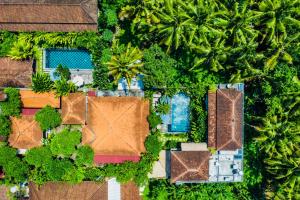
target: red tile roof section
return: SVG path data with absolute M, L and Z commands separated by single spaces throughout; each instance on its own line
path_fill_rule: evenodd
M 171 154 L 171 183 L 174 183 L 178 181 L 185 182 L 195 181 L 208 180 L 209 171 L 209 161 L 210 155 L 211 155 L 209 151 L 172 151 Z
M 215 148 L 216 148 L 216 141 L 217 137 L 216 134 L 216 122 L 217 118 L 216 107 L 216 92 L 213 92 L 209 91 L 208 94 L 208 131 L 208 147 Z
M 97 0 L 9 0 L 0 0 L 0 30 L 19 31 L 36 31 L 59 32 L 84 31 L 97 31 L 97 21 L 98 13 Z
M 243 93 L 234 89 L 219 89 L 217 92 L 217 150 L 234 150 L 238 149 L 242 147 L 242 135 L 243 103 Z
M 23 108 L 22 111 L 22 115 L 34 115 L 41 109 L 33 109 L 27 108 Z
M 95 154 L 94 159 L 95 164 L 99 164 L 116 163 L 122 163 L 127 161 L 138 162 L 139 162 L 140 158 L 140 156 L 118 156 L 102 155 L 96 155 Z

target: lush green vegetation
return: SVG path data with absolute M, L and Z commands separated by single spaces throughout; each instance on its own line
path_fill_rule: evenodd
M 2 102 L 0 102 L 1 114 L 8 117 L 9 116 L 19 116 L 21 111 L 21 102 L 20 97 L 19 90 L 14 88 L 5 88 L 4 91 L 7 95 L 8 97 L 6 101 Z
M 50 77 L 50 75 L 45 73 L 39 73 L 41 72 L 34 74 L 32 77 L 32 90 L 37 93 L 49 92 L 50 91 L 53 89 L 53 82 Z
M 113 89 L 118 79 L 124 75 L 128 81 L 138 73 L 144 74 L 144 83 L 147 96 L 158 90 L 164 95 L 172 95 L 180 90 L 187 93 L 191 98 L 191 130 L 186 138 L 165 137 L 164 148 L 176 147 L 181 139 L 195 142 L 206 141 L 207 133 L 207 115 L 205 101 L 207 90 L 217 83 L 238 82 L 245 82 L 245 160 L 244 166 L 245 182 L 235 184 L 189 185 L 175 186 L 163 181 L 150 181 L 149 186 L 150 190 L 146 196 L 150 199 L 260 199 L 299 199 L 300 184 L 299 177 L 299 107 L 300 25 L 300 2 L 296 0 L 247 0 L 243 1 L 225 0 L 183 0 L 101 0 L 99 4 L 100 12 L 98 33 L 20 33 L 0 32 L 0 56 L 10 56 L 17 59 L 35 58 L 40 59 L 39 48 L 58 47 L 85 48 L 91 51 L 95 67 L 93 86 L 102 89 Z M 39 183 L 48 180 L 82 180 L 83 174 L 86 180 L 100 180 L 106 176 L 115 176 L 121 181 L 133 180 L 140 184 L 145 183 L 153 161 L 157 158 L 154 149 L 149 147 L 139 163 L 128 162 L 117 165 L 107 165 L 102 168 L 89 167 L 72 177 L 74 171 L 72 159 L 50 160 L 48 166 L 35 168 L 30 173 L 31 178 Z M 4 116 L 18 115 L 20 108 L 19 100 L 0 103 Z M 89 166 L 89 162 L 82 164 L 83 159 L 89 160 L 84 152 L 90 152 L 85 148 L 80 150 L 75 147 L 78 158 L 77 166 Z M 159 123 L 160 118 L 151 113 L 149 119 L 152 129 Z M 158 145 L 157 149 L 161 149 L 161 144 L 151 137 L 153 142 L 147 141 L 147 145 Z M 161 112 L 166 112 L 167 108 L 162 105 L 156 109 Z M 20 98 L 11 92 L 11 100 Z M 152 133 L 155 137 L 163 138 L 159 133 Z M 9 180 L 19 180 L 21 176 L 16 177 Z
M 8 117 L 1 115 L 0 116 L 0 136 L 8 136 L 10 134 L 11 128 L 11 123 Z
M 35 119 L 39 124 L 42 130 L 45 131 L 50 130 L 60 125 L 62 120 L 60 115 L 55 109 L 50 106 L 46 106 L 46 107 L 37 112 L 35 116 Z

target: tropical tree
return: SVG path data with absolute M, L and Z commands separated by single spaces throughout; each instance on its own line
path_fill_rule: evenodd
M 56 109 L 51 107 L 52 106 L 47 105 L 47 106 L 40 110 L 35 114 L 35 119 L 39 124 L 41 128 L 44 131 L 48 131 L 46 130 L 52 129 L 60 125 L 62 120 L 61 117 L 60 113 L 57 112 Z
M 262 35 L 261 42 L 264 43 L 269 44 L 273 47 L 277 47 L 277 45 L 281 43 L 288 37 L 288 32 L 289 34 L 293 33 L 296 34 L 299 32 L 300 26 L 299 16 L 300 10 L 300 2 L 297 0 L 274 0 L 276 1 L 268 0 L 264 0 L 262 1 L 258 1 L 253 7 L 252 13 L 257 16 L 254 18 L 256 19 L 255 24 L 257 28 L 262 29 Z M 289 37 L 293 37 L 292 35 L 289 35 Z
M 68 79 L 63 78 L 54 82 L 55 93 L 57 97 L 62 96 L 67 96 L 69 93 L 74 92 L 75 92 L 77 88 L 75 84 L 73 82 L 66 80 Z
M 32 89 L 33 91 L 38 93 L 49 92 L 53 87 L 53 82 L 50 77 L 49 74 L 43 73 L 37 73 L 32 76 Z
M 111 58 L 110 62 L 106 63 L 108 67 L 109 71 L 109 75 L 113 76 L 115 84 L 117 84 L 120 79 L 124 77 L 129 85 L 130 85 L 132 78 L 134 78 L 137 74 L 142 73 L 143 62 L 142 61 L 143 56 L 143 52 L 136 47 L 132 47 L 130 42 L 129 42 L 125 51 L 114 55 Z

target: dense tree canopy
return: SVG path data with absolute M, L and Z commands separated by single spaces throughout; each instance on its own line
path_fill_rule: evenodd
M 35 119 L 39 124 L 42 130 L 45 131 L 52 129 L 60 125 L 62 120 L 60 114 L 55 109 L 50 106 L 47 105 L 47 106 L 40 110 L 35 114 Z

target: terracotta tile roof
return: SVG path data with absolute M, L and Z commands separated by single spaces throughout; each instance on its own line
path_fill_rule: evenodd
M 172 151 L 171 154 L 171 183 L 174 183 L 178 181 L 187 182 L 193 181 L 208 180 L 209 172 L 209 162 L 210 152 L 208 151 Z
M 28 87 L 31 85 L 31 80 L 33 69 L 32 67 L 33 63 L 32 61 L 19 61 L 13 60 L 7 57 L 2 57 L 4 58 L 0 58 L 0 72 L 1 70 L 0 77 L 0 87 L 17 87 L 21 88 Z M 2 12 L 0 11 L 0 13 L 4 13 Z
M 33 108 L 34 109 L 28 108 L 23 108 L 21 114 L 24 115 L 34 115 L 41 109 L 37 109 Z
M 149 128 L 147 120 L 147 116 L 149 115 L 149 102 L 136 97 L 88 97 L 88 107 L 87 124 L 83 129 L 83 136 L 82 140 L 83 144 L 89 144 L 94 150 L 96 155 L 106 155 L 129 156 L 140 156 L 141 153 L 145 151 L 144 142 L 149 132 Z
M 121 200 L 141 200 L 141 196 L 139 194 L 139 188 L 132 182 L 128 182 L 130 183 L 122 184 L 121 187 Z
M 208 130 L 208 147 L 214 147 L 218 150 L 234 150 L 238 149 L 242 147 L 242 137 L 243 103 L 243 93 L 237 90 L 233 89 L 218 89 L 215 96 L 212 94 L 208 94 Z
M 122 156 L 112 155 L 114 156 L 108 155 L 95 155 L 94 158 L 94 162 L 97 164 L 115 163 L 122 163 L 126 161 L 139 162 L 140 158 L 140 156 Z
M 21 118 L 11 117 L 12 127 L 12 132 L 10 135 L 8 140 L 10 145 L 11 146 L 15 148 L 22 149 L 29 149 L 43 145 L 42 144 L 42 140 L 43 134 L 41 129 L 38 123 L 34 120 L 34 116 L 21 116 Z
M 67 96 L 62 97 L 62 123 L 65 124 L 85 124 L 86 110 L 86 95 L 83 93 L 81 93 L 77 92 L 79 93 L 74 93 L 70 94 Z
M 216 126 L 217 117 L 216 106 L 216 92 L 208 92 L 208 104 L 209 102 L 208 109 L 208 147 L 211 147 L 216 149 L 216 140 L 217 138 L 216 133 L 217 135 Z
M 29 183 L 29 187 L 30 191 L 29 196 L 30 196 L 30 200 L 107 200 L 108 197 L 107 192 L 108 191 L 107 187 L 107 183 L 85 182 L 81 182 L 83 183 L 73 185 L 65 183 L 53 182 L 49 182 L 39 187 L 33 183 Z
M 48 105 L 55 108 L 60 108 L 60 98 L 56 98 L 54 93 L 53 92 L 41 93 L 36 93 L 31 90 L 20 90 L 20 93 L 22 105 L 23 108 L 42 108 Z
M 7 196 L 8 188 L 6 186 L 2 185 L 0 185 L 0 199 L 3 200 L 9 200 L 9 198 Z
M 97 0 L 8 0 L 0 0 L 0 30 L 19 31 L 36 31 L 59 32 L 84 31 L 97 31 L 97 23 L 98 13 Z

